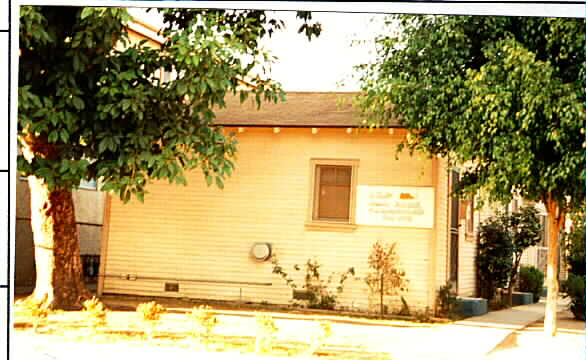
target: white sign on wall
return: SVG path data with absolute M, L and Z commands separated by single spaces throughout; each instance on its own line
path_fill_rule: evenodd
M 357 206 L 356 211 L 356 224 L 366 225 L 425 228 L 433 228 L 434 220 L 434 189 L 430 187 L 409 187 L 375 186 L 359 185 L 357 189 L 356 202 Z

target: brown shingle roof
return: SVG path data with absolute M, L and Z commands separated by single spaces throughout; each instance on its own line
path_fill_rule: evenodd
M 357 127 L 361 120 L 358 110 L 352 107 L 352 98 L 359 93 L 341 92 L 287 92 L 286 102 L 270 103 L 261 103 L 261 108 L 257 109 L 256 103 L 249 98 L 244 103 L 240 104 L 238 96 L 227 96 L 225 100 L 227 106 L 223 109 L 216 110 L 216 117 L 215 124 L 225 126 L 239 126 L 243 127 L 251 126 L 298 127 Z

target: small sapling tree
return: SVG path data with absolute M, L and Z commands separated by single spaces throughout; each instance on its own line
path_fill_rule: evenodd
M 387 295 L 391 296 L 407 290 L 408 281 L 405 277 L 405 272 L 399 266 L 399 257 L 395 250 L 395 243 L 387 244 L 379 240 L 372 247 L 368 260 L 369 267 L 371 270 L 367 275 L 365 280 L 370 289 L 371 293 L 379 295 L 380 314 L 382 318 L 384 314 L 384 296 Z

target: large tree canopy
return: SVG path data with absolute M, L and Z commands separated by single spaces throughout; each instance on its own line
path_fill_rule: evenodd
M 71 190 L 77 187 L 82 179 L 99 179 L 103 190 L 117 193 L 124 202 L 134 196 L 142 201 L 149 181 L 161 179 L 180 184 L 185 183 L 184 170 L 200 167 L 209 185 L 223 186 L 223 179 L 233 171 L 236 142 L 234 137 L 213 126 L 214 109 L 223 106 L 225 96 L 239 93 L 242 102 L 250 95 L 258 103 L 281 100 L 285 97 L 280 85 L 271 80 L 266 68 L 273 60 L 259 45 L 260 39 L 283 27 L 285 23 L 257 10 L 221 10 L 157 9 L 164 14 L 165 26 L 161 33 L 165 41 L 161 47 L 146 46 L 145 41 L 130 43 L 126 25 L 132 19 L 124 8 L 39 7 L 23 6 L 21 10 L 19 34 L 20 47 L 19 68 L 18 135 L 22 153 L 18 160 L 18 170 L 28 177 L 31 191 L 31 221 L 34 235 L 37 282 L 33 299 L 48 306 L 66 308 L 79 305 L 79 299 L 88 295 L 83 285 Z M 320 23 L 311 23 L 311 13 L 299 12 L 302 24 L 299 30 L 309 38 L 321 32 Z
M 546 312 L 546 330 L 551 334 L 555 333 L 555 302 L 558 288 L 556 276 L 559 231 L 568 210 L 579 205 L 584 197 L 583 174 L 583 136 L 580 131 L 584 124 L 583 105 L 586 99 L 584 91 L 585 60 L 583 54 L 585 44 L 584 21 L 576 19 L 550 19 L 544 18 L 413 16 L 391 16 L 387 22 L 390 34 L 377 37 L 377 60 L 373 64 L 362 66 L 361 81 L 364 94 L 358 99 L 372 126 L 385 126 L 390 118 L 397 117 L 410 132 L 410 141 L 403 144 L 411 149 L 449 158 L 452 164 L 467 165 L 462 172 L 461 192 L 475 192 L 481 189 L 492 200 L 508 202 L 515 195 L 545 203 L 550 223 L 550 257 L 548 273 L 548 308 Z
M 100 178 L 104 190 L 114 190 L 126 201 L 133 194 L 142 199 L 147 181 L 151 179 L 167 179 L 179 183 L 183 183 L 182 169 L 199 166 L 210 181 L 214 180 L 221 186 L 222 178 L 233 170 L 234 139 L 221 133 L 221 129 L 210 127 L 214 106 L 223 106 L 225 96 L 241 89 L 244 82 L 250 85 L 241 93 L 244 99 L 251 92 L 260 106 L 262 100 L 275 101 L 283 96 L 280 86 L 261 72 L 251 73 L 254 67 L 271 62 L 258 46 L 259 38 L 284 25 L 259 11 L 189 10 L 163 10 L 167 26 L 162 33 L 167 40 L 160 49 L 129 43 L 125 27 L 130 18 L 124 8 L 23 7 L 21 15 L 19 73 L 19 134 L 26 144 L 36 143 L 31 152 L 44 155 L 27 160 L 19 159 L 19 170 L 44 179 L 50 188 L 77 186 L 82 178 Z M 180 74 L 176 80 L 163 82 L 158 75 L 160 68 Z M 320 30 L 305 23 L 305 28 Z

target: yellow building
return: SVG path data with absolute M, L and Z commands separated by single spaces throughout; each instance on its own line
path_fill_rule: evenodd
M 473 216 L 449 201 L 450 177 L 445 160 L 404 151 L 395 157 L 396 146 L 406 137 L 406 131 L 398 127 L 370 131 L 356 128 L 359 119 L 352 108 L 349 93 L 298 93 L 288 93 L 286 103 L 263 105 L 259 111 L 251 102 L 241 105 L 231 98 L 226 109 L 217 112 L 216 124 L 224 126 L 226 131 L 236 133 L 239 144 L 235 172 L 225 183 L 225 188 L 208 187 L 199 168 L 189 173 L 187 186 L 170 185 L 166 182 L 150 183 L 144 204 L 135 200 L 125 205 L 116 198 L 108 197 L 105 213 L 105 227 L 102 240 L 99 293 L 126 294 L 287 304 L 293 299 L 293 292 L 281 277 L 273 273 L 272 257 L 276 256 L 283 269 L 301 286 L 305 272 L 293 270 L 295 264 L 303 265 L 310 259 L 318 260 L 322 279 L 354 266 L 357 276 L 346 281 L 343 292 L 338 299 L 338 308 L 367 310 L 376 305 L 376 298 L 371 296 L 364 279 L 369 270 L 368 258 L 372 245 L 378 240 L 395 243 L 401 265 L 409 282 L 404 297 L 411 309 L 434 308 L 439 287 L 452 280 L 460 296 L 475 296 L 474 259 L 476 244 L 472 226 L 466 225 L 466 216 Z M 390 306 L 400 306 L 400 298 L 395 297 Z M 335 289 L 338 279 L 334 277 L 330 288 Z

